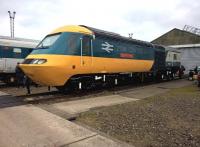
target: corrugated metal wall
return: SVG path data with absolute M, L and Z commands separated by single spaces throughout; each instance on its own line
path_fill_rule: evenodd
M 194 48 L 179 48 L 179 51 L 181 51 L 181 62 L 183 66 L 184 66 L 186 70 L 185 73 L 188 73 L 190 69 L 194 69 L 196 66 L 200 66 L 200 47 L 196 47 Z

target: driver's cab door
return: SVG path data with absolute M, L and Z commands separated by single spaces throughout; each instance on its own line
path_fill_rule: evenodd
M 87 74 L 87 73 L 91 73 L 92 72 L 92 68 L 93 52 L 92 41 L 92 37 L 90 36 L 83 36 L 81 39 L 81 68 L 83 72 Z

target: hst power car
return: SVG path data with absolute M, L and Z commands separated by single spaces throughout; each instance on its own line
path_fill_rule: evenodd
M 103 82 L 113 82 L 116 84 L 119 78 L 126 75 L 137 75 L 141 80 L 145 76 L 155 76 L 156 78 L 173 77 L 178 71 L 180 67 L 179 58 L 174 58 L 179 56 L 178 51 L 173 53 L 177 55 L 172 57 L 174 59 L 169 58 L 170 62 L 166 64 L 167 54 L 169 54 L 171 50 L 166 50 L 164 47 L 122 36 L 118 34 L 93 28 L 86 26 L 65 26 L 57 29 L 47 35 L 31 53 L 20 66 L 27 75 L 35 82 L 42 85 L 54 86 L 63 91 L 69 86 L 69 83 L 78 83 L 79 87 L 82 86 L 94 83 L 100 80 Z M 170 64 L 177 61 L 177 64 Z

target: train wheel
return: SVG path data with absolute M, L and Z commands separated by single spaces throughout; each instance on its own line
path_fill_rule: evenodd
M 176 79 L 175 78 L 175 74 L 173 72 L 172 74 L 172 80 Z
M 157 82 L 161 82 L 162 80 L 162 75 L 159 73 L 157 73 L 155 77 Z
M 70 92 L 69 88 L 68 88 L 64 86 L 56 86 L 57 90 L 62 93 L 66 94 Z
M 198 87 L 200 87 L 200 82 L 198 82 Z
M 88 90 L 92 89 L 96 87 L 95 82 L 94 80 L 90 79 L 86 80 L 88 81 L 83 81 L 82 84 L 82 89 L 84 90 Z
M 175 74 L 172 72 L 173 73 L 169 74 L 167 79 L 170 81 L 175 79 Z
M 72 83 L 71 85 L 71 81 L 69 81 L 63 86 L 56 86 L 57 90 L 62 93 L 67 94 L 71 92 L 72 92 L 73 88 Z

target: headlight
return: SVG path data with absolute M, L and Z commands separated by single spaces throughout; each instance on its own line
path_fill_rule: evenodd
M 31 64 L 37 64 L 38 60 L 39 59 L 34 59 Z
M 44 59 L 39 59 L 37 63 L 38 64 L 43 64 L 48 60 Z
M 43 64 L 48 61 L 45 59 L 33 59 L 33 61 L 29 64 Z

